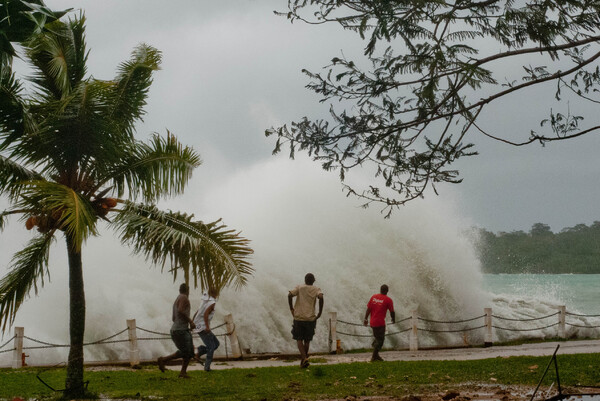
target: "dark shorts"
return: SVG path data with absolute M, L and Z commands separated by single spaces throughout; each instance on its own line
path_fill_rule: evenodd
M 170 330 L 171 338 L 178 350 L 177 353 L 178 356 L 184 358 L 192 358 L 194 355 L 194 348 L 192 336 L 189 330 Z
M 379 327 L 372 327 L 373 336 L 374 336 L 373 346 L 377 351 L 381 350 L 382 347 L 384 343 L 385 339 L 386 326 L 381 326 Z
M 293 339 L 298 340 L 307 341 L 311 341 L 315 333 L 316 321 L 304 321 L 294 320 L 292 329 L 291 334 L 292 332 Z

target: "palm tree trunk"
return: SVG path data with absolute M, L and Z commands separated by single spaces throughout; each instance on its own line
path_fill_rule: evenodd
M 83 355 L 83 343 L 85 327 L 85 299 L 81 250 L 77 250 L 72 239 L 69 235 L 66 235 L 67 248 L 69 263 L 69 281 L 70 303 L 70 348 L 68 360 L 66 384 L 64 396 L 68 399 L 81 398 L 85 392 L 83 379 L 84 369 L 83 364 L 84 360 Z

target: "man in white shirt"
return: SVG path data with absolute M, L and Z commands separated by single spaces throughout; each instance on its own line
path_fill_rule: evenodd
M 204 370 L 210 373 L 211 369 L 210 367 L 213 357 L 214 351 L 219 347 L 220 343 L 215 334 L 211 331 L 210 322 L 214 314 L 216 302 L 219 292 L 216 288 L 211 287 L 203 294 L 201 306 L 195 314 L 193 319 L 196 326 L 195 330 L 199 335 L 204 344 L 198 347 L 198 353 L 197 358 L 199 359 L 202 355 L 206 354 L 206 358 L 204 364 Z

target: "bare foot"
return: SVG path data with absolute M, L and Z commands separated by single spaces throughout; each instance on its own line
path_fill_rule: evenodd
M 162 372 L 165 372 L 166 370 L 163 358 L 161 357 L 159 357 L 157 361 L 159 370 Z

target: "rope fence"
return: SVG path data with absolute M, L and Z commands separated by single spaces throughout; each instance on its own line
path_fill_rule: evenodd
M 560 313 L 561 312 L 556 312 L 556 313 L 540 317 L 532 318 L 521 319 L 509 318 L 493 315 L 492 316 L 496 319 L 510 321 L 524 322 L 535 321 L 544 319 L 559 315 Z
M 579 314 L 568 312 L 566 312 L 567 315 L 579 317 L 600 317 L 600 314 L 593 315 Z
M 586 319 L 600 317 L 598 314 L 582 314 L 567 312 L 565 306 L 559 306 L 557 312 L 539 317 L 527 317 L 519 318 L 496 315 L 492 314 L 491 308 L 484 308 L 484 314 L 469 318 L 452 320 L 431 319 L 419 316 L 417 311 L 413 311 L 412 315 L 396 321 L 388 325 L 396 325 L 410 321 L 410 327 L 404 328 L 397 331 L 388 331 L 385 337 L 391 337 L 408 332 L 409 350 L 418 350 L 418 336 L 420 332 L 437 335 L 445 333 L 466 333 L 478 331 L 483 331 L 484 345 L 491 346 L 494 338 L 493 330 L 500 332 L 535 332 L 557 327 L 557 337 L 566 339 L 566 328 L 571 327 L 581 329 L 600 329 L 600 322 L 591 323 Z M 329 351 L 333 353 L 333 344 L 339 347 L 337 335 L 359 338 L 373 338 L 370 328 L 363 323 L 359 323 L 346 320 L 337 319 L 337 313 L 333 312 L 329 321 Z M 558 321 L 529 328 L 532 322 L 537 322 L 556 317 Z M 492 324 L 494 320 L 510 322 L 514 322 L 516 327 Z M 584 324 L 566 321 L 567 317 L 571 317 L 583 320 Z M 352 332 L 343 329 L 338 331 L 338 325 L 350 326 L 355 328 Z M 465 325 L 465 324 L 483 320 L 483 325 Z M 356 327 L 363 327 L 362 332 Z M 521 323 L 526 325 L 520 325 L 515 323 Z
M 393 337 L 408 333 L 409 350 L 418 350 L 419 333 L 438 335 L 445 333 L 468 333 L 483 330 L 484 346 L 492 345 L 494 336 L 492 331 L 503 332 L 533 332 L 557 327 L 557 337 L 566 338 L 567 327 L 578 329 L 600 329 L 600 321 L 590 322 L 588 318 L 599 318 L 599 314 L 583 314 L 567 312 L 565 306 L 560 306 L 558 312 L 543 316 L 518 318 L 494 315 L 491 308 L 484 308 L 484 314 L 469 318 L 452 320 L 431 319 L 419 316 L 416 310 L 410 315 L 387 325 L 396 328 L 387 332 L 385 337 Z M 127 327 L 111 335 L 95 341 L 86 342 L 82 346 L 108 345 L 122 343 L 129 343 L 129 360 L 132 366 L 140 364 L 138 342 L 170 340 L 171 334 L 141 327 L 136 324 L 135 319 L 127 320 Z M 23 327 L 15 327 L 15 335 L 0 346 L 0 354 L 13 352 L 13 367 L 17 368 L 25 365 L 26 354 L 22 351 L 56 348 L 69 348 L 70 344 L 56 344 L 25 336 Z M 337 319 L 337 312 L 330 312 L 329 327 L 329 351 L 339 347 L 339 336 L 362 338 L 373 338 L 370 328 L 361 323 Z M 231 315 L 226 315 L 224 323 L 212 327 L 213 331 L 223 328 L 216 336 L 223 336 L 224 350 L 226 358 L 232 357 L 241 359 L 242 353 L 236 330 L 236 326 Z M 528 326 L 535 322 L 558 317 L 558 321 L 535 327 L 506 327 L 493 324 L 494 320 L 526 324 Z M 338 325 L 351 326 L 353 330 L 338 330 Z M 22 346 L 25 339 L 35 345 Z M 483 320 L 483 324 L 468 325 L 466 324 Z M 116 339 L 125 333 L 129 336 L 125 339 Z M 567 318 L 573 318 L 580 321 L 566 322 Z M 138 332 L 151 336 L 137 336 Z
M 555 323 L 546 326 L 533 328 L 525 329 L 520 329 L 501 327 L 493 325 L 492 327 L 495 329 L 515 332 L 519 332 L 536 331 L 541 330 L 559 325 L 559 323 Z
M 15 348 L 14 347 L 6 350 L 1 350 L 5 347 L 12 343 L 13 341 L 16 337 L 16 335 L 15 335 L 7 341 L 7 342 L 0 346 L 0 354 L 5 353 L 11 352 L 15 350 Z
M 85 342 L 82 346 L 111 345 L 109 344 L 129 343 L 129 360 L 131 365 L 135 366 L 140 364 L 138 342 L 144 341 L 171 340 L 171 334 L 148 329 L 137 326 L 134 318 L 127 321 L 127 327 L 111 335 L 95 341 Z M 29 356 L 23 351 L 57 348 L 69 348 L 70 344 L 61 344 L 44 341 L 24 335 L 24 327 L 15 327 L 15 335 L 0 346 L 0 354 L 13 352 L 12 368 L 19 368 L 26 365 L 25 358 Z M 211 327 L 212 332 L 224 327 L 225 330 L 215 334 L 224 338 L 224 346 L 226 358 L 230 358 L 230 353 L 233 358 L 237 358 L 241 357 L 241 351 L 237 337 L 235 324 L 231 315 L 226 315 L 224 323 Z M 142 333 L 146 333 L 153 336 L 140 337 L 136 336 L 138 331 Z M 128 338 L 122 339 L 116 338 L 124 333 L 128 333 Z M 23 346 L 24 340 L 33 343 L 34 345 Z
M 480 319 L 485 317 L 487 315 L 482 315 L 472 318 L 463 320 L 451 321 L 444 321 L 432 320 L 419 317 L 417 318 L 421 321 L 423 321 L 429 323 L 447 324 L 460 323 L 464 323 L 469 322 Z M 406 318 L 409 319 L 411 318 Z

